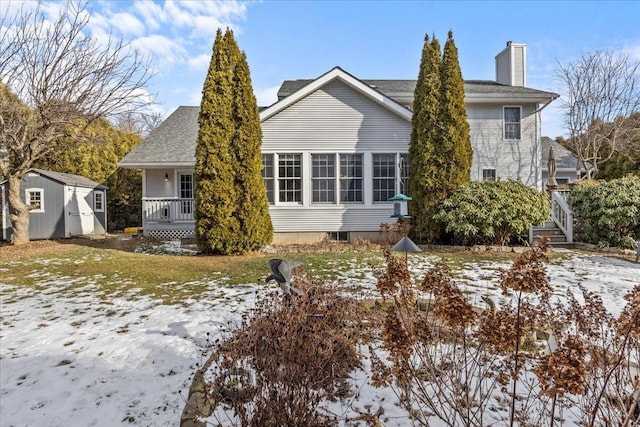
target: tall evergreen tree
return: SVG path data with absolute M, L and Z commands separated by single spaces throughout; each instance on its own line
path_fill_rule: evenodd
M 224 37 L 237 60 L 235 68 L 233 89 L 234 97 L 234 108 L 235 132 L 230 142 L 233 159 L 237 202 L 236 211 L 241 233 L 236 252 L 245 252 L 258 249 L 271 242 L 273 235 L 273 230 L 268 208 L 268 201 L 265 187 L 261 172 L 263 168 L 261 150 L 262 134 L 257 103 L 252 87 L 249 68 L 245 54 L 239 50 L 233 38 L 233 34 L 229 29 Z
M 452 195 L 455 190 L 470 182 L 470 174 L 472 159 L 472 151 L 464 97 L 464 84 L 459 66 L 457 49 L 450 30 L 441 58 L 440 45 L 434 35 L 431 40 L 425 37 L 419 73 L 414 96 L 414 111 L 412 121 L 412 133 L 409 151 L 410 161 L 409 189 L 412 200 L 410 211 L 414 219 L 413 236 L 421 241 L 435 242 L 444 239 L 444 229 L 441 224 L 433 221 L 433 217 L 438 211 L 442 202 Z
M 409 185 L 409 194 L 413 199 L 409 206 L 413 221 L 412 235 L 420 241 L 433 241 L 438 237 L 441 226 L 430 219 L 437 211 L 439 198 L 433 193 L 439 190 L 440 172 L 440 161 L 438 147 L 440 112 L 439 97 L 441 84 L 440 79 L 441 62 L 440 57 L 440 45 L 434 34 L 430 41 L 427 34 L 424 41 L 418 77 L 414 94 L 412 129 L 409 151 L 410 164 Z
M 211 61 L 204 83 L 199 118 L 199 129 L 196 150 L 196 161 L 194 174 L 195 186 L 195 237 L 199 249 L 204 252 L 225 254 L 234 252 L 240 230 L 238 220 L 235 214 L 236 202 L 233 161 L 229 143 L 235 131 L 233 120 L 233 60 L 230 56 L 229 49 L 219 28 L 216 34 Z
M 196 242 L 202 252 L 220 254 L 243 253 L 256 249 L 270 242 L 272 233 L 265 188 L 261 175 L 261 161 L 260 146 L 262 137 L 256 100 L 252 91 L 248 65 L 245 56 L 239 49 L 230 30 L 223 35 L 219 29 L 213 47 L 213 54 L 203 88 L 196 153 L 195 182 L 196 224 Z
M 453 39 L 453 35 L 450 30 L 444 47 L 441 71 L 441 91 L 440 104 L 441 142 L 443 146 L 443 154 L 447 169 L 447 175 L 443 183 L 445 196 L 449 197 L 454 191 L 466 184 L 470 183 L 470 176 L 473 152 L 471 145 L 469 127 L 464 99 L 464 85 L 458 59 L 458 52 Z

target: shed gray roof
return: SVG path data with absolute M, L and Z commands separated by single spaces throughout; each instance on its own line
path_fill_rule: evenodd
M 29 171 L 35 172 L 41 175 L 49 178 L 59 182 L 64 185 L 82 187 L 88 188 L 107 189 L 107 187 L 88 179 L 88 178 L 78 175 L 52 171 L 34 168 Z
M 549 156 L 549 151 L 552 146 L 553 149 L 557 169 L 576 169 L 577 159 L 571 152 L 549 137 L 541 137 L 542 157 L 542 167 L 546 169 Z

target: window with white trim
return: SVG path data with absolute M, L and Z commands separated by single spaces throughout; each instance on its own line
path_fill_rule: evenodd
M 179 174 L 179 197 L 187 200 L 182 200 L 180 204 L 180 214 L 193 214 L 194 204 L 193 200 L 194 196 L 194 176 L 190 173 L 186 174 Z
M 44 206 L 43 189 L 39 188 L 31 188 L 25 190 L 25 199 L 27 204 L 34 208 L 30 209 L 30 213 L 44 212 Z
M 504 140 L 521 140 L 521 107 L 504 107 L 503 111 L 504 131 Z
M 496 170 L 494 169 L 482 169 L 482 181 L 495 181 L 496 179 Z
M 336 181 L 335 154 L 312 154 L 312 201 L 315 203 L 336 203 Z
M 396 194 L 396 153 L 377 153 L 373 155 L 373 202 L 386 202 Z
M 262 162 L 263 166 L 262 171 L 262 175 L 266 190 L 268 200 L 269 204 L 274 204 L 274 165 L 273 154 L 262 154 Z
M 400 186 L 399 184 L 401 194 L 408 195 L 409 191 L 409 153 L 400 153 Z
M 340 178 L 339 182 L 340 186 L 340 203 L 363 203 L 363 154 L 340 154 Z
M 302 203 L 302 158 L 301 154 L 278 154 L 278 181 L 279 189 L 278 196 L 279 202 L 290 203 Z
M 94 211 L 97 212 L 104 212 L 104 193 L 101 191 L 94 191 Z

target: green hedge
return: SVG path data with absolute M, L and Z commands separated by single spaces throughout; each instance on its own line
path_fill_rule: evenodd
M 640 237 L 640 177 L 634 176 L 629 176 L 607 182 L 586 182 L 574 188 L 569 199 L 570 204 L 574 212 L 576 234 L 578 239 L 584 242 L 604 246 L 612 246 L 626 248 L 635 248 Z
M 512 238 L 526 232 L 531 225 L 539 224 L 550 217 L 550 205 L 548 196 L 544 193 L 526 186 L 518 181 L 499 181 L 474 182 L 460 189 L 444 202 L 434 220 L 443 223 L 446 227 L 446 231 L 454 234 L 454 240 L 464 244 L 482 243 L 503 245 L 508 243 Z

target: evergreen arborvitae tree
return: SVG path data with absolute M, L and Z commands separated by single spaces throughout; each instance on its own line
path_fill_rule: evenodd
M 216 35 L 211 62 L 204 82 L 199 119 L 199 129 L 196 150 L 196 160 L 194 177 L 195 183 L 195 236 L 197 245 L 202 252 L 207 253 L 227 254 L 235 251 L 240 231 L 238 219 L 235 213 L 237 207 L 234 180 L 234 161 L 230 148 L 230 141 L 235 132 L 233 117 L 233 79 L 234 59 L 230 57 L 230 51 L 219 28 Z
M 222 254 L 243 253 L 260 248 L 271 241 L 273 231 L 268 211 L 268 203 L 261 173 L 262 164 L 260 149 L 262 137 L 257 104 L 251 86 L 248 64 L 244 55 L 239 49 L 230 29 L 223 35 L 219 29 L 213 47 L 213 54 L 203 89 L 196 154 L 195 180 L 196 226 L 195 236 L 199 249 L 205 253 Z
M 233 112 L 235 123 L 235 132 L 230 142 L 235 177 L 236 213 L 241 233 L 239 241 L 235 251 L 242 253 L 260 248 L 271 242 L 273 235 L 273 230 L 268 208 L 268 202 L 265 185 L 262 176 L 262 158 L 261 151 L 262 133 L 257 102 L 253 92 L 248 64 L 244 53 L 240 52 L 235 42 L 231 31 L 227 31 L 224 37 L 233 52 L 233 56 L 238 58 L 235 67 L 233 91 L 234 95 Z
M 438 209 L 438 204 L 440 199 L 441 161 L 439 150 L 440 92 L 440 70 L 441 66 L 439 41 L 433 36 L 430 41 L 427 34 L 424 42 L 419 73 L 414 94 L 412 129 L 409 151 L 410 164 L 409 185 L 409 194 L 413 200 L 409 205 L 413 223 L 412 234 L 420 241 L 432 241 L 438 238 L 442 227 L 431 219 Z
M 464 85 L 458 59 L 458 52 L 454 42 L 452 33 L 450 30 L 444 47 L 441 73 L 440 124 L 442 149 L 447 174 L 442 181 L 445 199 L 447 198 L 460 187 L 470 182 L 470 174 L 473 154 L 472 150 L 464 96 Z
M 442 203 L 463 185 L 469 183 L 472 158 L 472 151 L 464 97 L 464 83 L 459 66 L 457 49 L 450 30 L 441 59 L 440 45 L 434 35 L 430 41 L 425 37 L 419 74 L 414 96 L 414 104 L 411 141 L 409 150 L 410 162 L 409 188 L 412 199 L 410 210 L 414 222 L 412 233 L 417 240 L 432 242 L 441 241 L 444 237 L 444 227 L 432 219 Z

